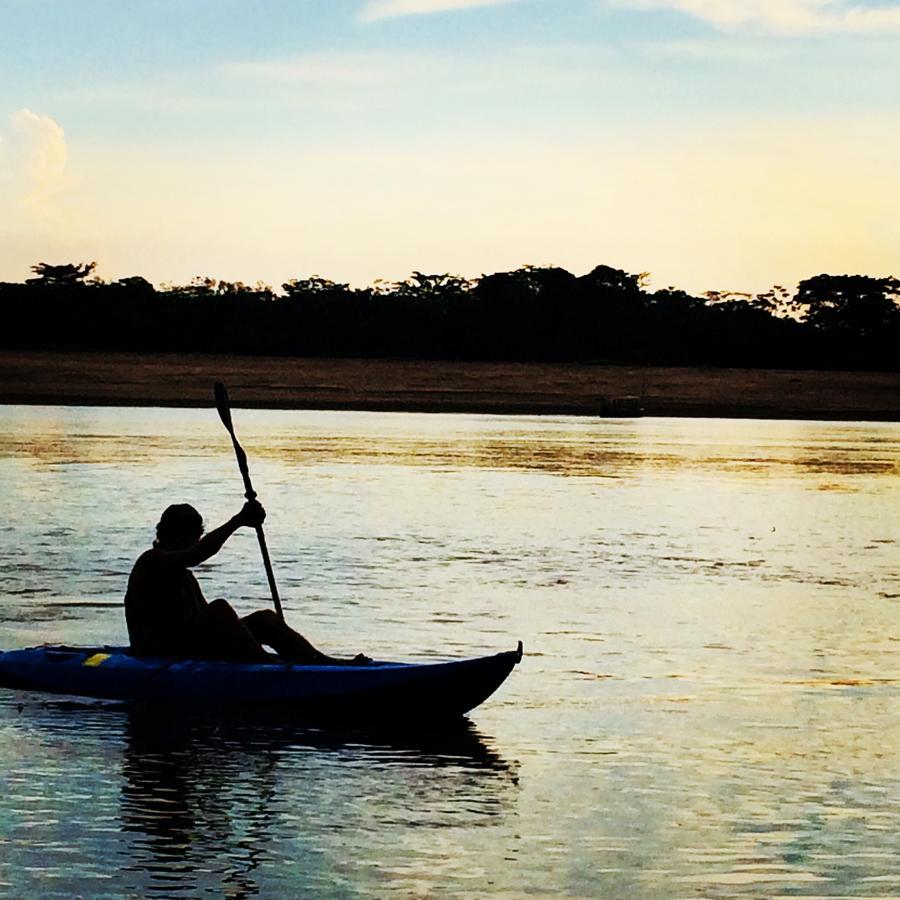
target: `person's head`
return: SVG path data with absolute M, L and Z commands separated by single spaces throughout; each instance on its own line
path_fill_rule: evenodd
M 199 512 L 189 504 L 175 504 L 166 508 L 156 528 L 157 538 L 153 545 L 160 548 L 180 550 L 191 546 L 199 540 L 203 533 L 203 519 Z

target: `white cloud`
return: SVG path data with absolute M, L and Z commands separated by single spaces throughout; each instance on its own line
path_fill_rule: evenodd
M 360 21 L 369 22 L 390 18 L 421 14 L 429 14 L 481 7 L 494 6 L 517 1 L 518 0 L 368 0 L 359 15 Z
M 24 277 L 29 264 L 40 260 L 61 261 L 95 258 L 98 241 L 81 216 L 74 211 L 70 191 L 76 184 L 68 172 L 68 146 L 63 128 L 53 118 L 21 108 L 8 117 L 7 125 L 0 134 L 0 273 L 0 277 Z
M 608 0 L 615 6 L 636 9 L 673 9 L 710 23 L 723 30 L 749 28 L 783 34 L 872 33 L 900 30 L 900 4 L 896 3 L 874 7 L 852 0 Z
M 20 203 L 39 216 L 54 215 L 54 198 L 65 185 L 68 151 L 64 133 L 60 125 L 50 117 L 40 115 L 28 109 L 21 109 L 9 116 L 9 132 L 3 141 L 0 165 L 4 175 L 5 191 L 8 200 Z

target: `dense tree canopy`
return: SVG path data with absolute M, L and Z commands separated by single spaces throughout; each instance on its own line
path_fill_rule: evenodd
M 184 351 L 253 354 L 503 360 L 587 361 L 689 365 L 897 369 L 900 332 L 900 280 L 856 275 L 819 275 L 802 282 L 793 296 L 781 285 L 759 295 L 711 291 L 699 297 L 674 289 L 647 291 L 645 273 L 633 274 L 602 264 L 580 277 L 561 268 L 527 266 L 470 280 L 456 275 L 413 272 L 407 280 L 358 289 L 317 276 L 289 280 L 277 291 L 262 283 L 249 285 L 201 276 L 184 285 L 165 285 L 158 289 L 139 275 L 107 283 L 94 276 L 95 262 L 55 265 L 41 262 L 32 267 L 36 276 L 23 283 L 0 283 L 3 324 L 0 345 L 11 348 Z
M 846 275 L 840 276 L 820 275 L 800 282 L 795 300 L 803 310 L 805 321 L 824 331 L 843 333 L 856 337 L 869 337 L 896 326 L 900 308 L 900 280 L 893 278 L 879 278 L 857 275 Z

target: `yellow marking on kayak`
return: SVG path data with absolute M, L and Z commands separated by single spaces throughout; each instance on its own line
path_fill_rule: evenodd
M 82 665 L 86 666 L 95 667 L 100 665 L 108 659 L 110 658 L 111 654 L 105 653 L 96 653 L 85 659 Z

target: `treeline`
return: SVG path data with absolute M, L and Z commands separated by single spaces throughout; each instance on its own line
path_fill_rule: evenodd
M 581 277 L 557 267 L 527 267 L 470 280 L 456 276 L 415 273 L 407 280 L 359 289 L 318 277 L 290 280 L 277 292 L 270 287 L 198 278 L 186 285 L 156 287 L 139 276 L 106 282 L 94 276 L 95 263 L 55 265 L 38 263 L 25 283 L 0 283 L 0 346 L 10 349 L 111 350 L 304 356 L 385 357 L 514 361 L 589 361 L 676 365 L 897 370 L 900 366 L 900 280 L 857 275 L 820 275 L 803 281 L 794 295 L 780 287 L 755 295 L 714 292 L 695 297 L 677 289 L 647 291 L 644 276 L 601 265 Z

